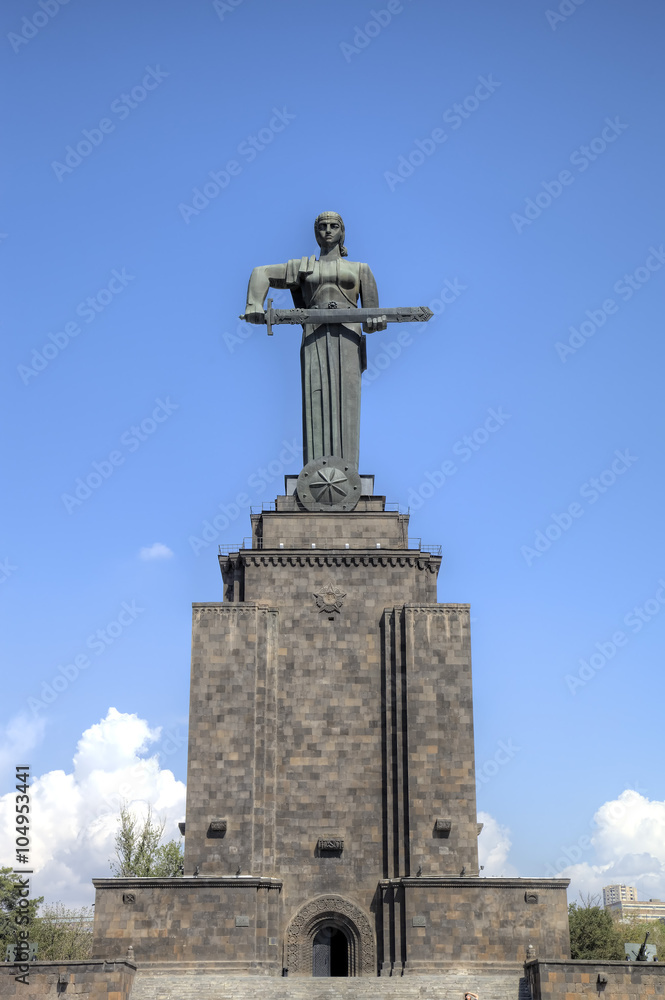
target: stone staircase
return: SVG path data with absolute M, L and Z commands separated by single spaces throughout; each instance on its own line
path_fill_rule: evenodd
M 417 975 L 389 978 L 288 978 L 261 976 L 236 976 L 204 967 L 214 963 L 204 963 L 199 970 L 174 966 L 149 967 L 139 966 L 129 1000 L 462 1000 L 466 990 L 479 994 L 479 1000 L 533 1000 L 520 967 L 501 969 L 476 966 L 457 967 L 439 975 Z

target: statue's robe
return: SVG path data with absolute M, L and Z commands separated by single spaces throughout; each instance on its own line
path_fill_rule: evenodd
M 301 346 L 301 361 L 303 428 L 303 464 L 327 455 L 334 455 L 344 458 L 357 470 L 359 455 L 361 376 L 366 367 L 366 339 L 359 324 L 329 323 L 305 326 Z M 379 304 L 375 280 L 367 264 L 349 261 L 344 258 L 319 261 L 313 256 L 287 261 L 284 282 L 271 278 L 271 286 L 290 288 L 296 308 L 328 308 L 332 302 L 341 308 L 357 307 L 359 297 L 363 307 L 375 307 Z

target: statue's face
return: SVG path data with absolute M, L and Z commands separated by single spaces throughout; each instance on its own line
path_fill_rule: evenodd
M 317 240 L 320 246 L 328 248 L 332 247 L 340 241 L 342 234 L 342 229 L 340 223 L 335 218 L 320 220 L 317 224 Z

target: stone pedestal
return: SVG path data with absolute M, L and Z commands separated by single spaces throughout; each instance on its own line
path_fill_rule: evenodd
M 521 962 L 530 942 L 555 959 L 567 956 L 566 880 L 497 880 L 479 879 L 468 604 L 437 604 L 436 586 L 441 551 L 408 541 L 408 516 L 386 509 L 384 497 L 364 495 L 353 512 L 305 512 L 294 494 L 278 497 L 273 509 L 252 515 L 252 548 L 220 552 L 224 602 L 194 604 L 184 880 L 134 887 L 135 907 L 144 899 L 141 917 L 125 924 L 138 960 L 213 960 L 272 975 L 313 975 L 313 957 L 333 938 L 350 976 L 435 971 L 458 960 Z M 97 881 L 96 955 L 129 912 L 117 880 Z M 110 901 L 113 881 L 118 899 Z

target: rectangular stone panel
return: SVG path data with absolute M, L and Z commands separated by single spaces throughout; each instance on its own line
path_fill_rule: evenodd
M 185 874 L 192 875 L 197 866 L 200 874 L 232 875 L 238 870 L 255 875 L 274 870 L 276 675 L 276 611 L 256 604 L 195 604 L 193 626 L 186 834 L 185 841 Z M 227 826 L 222 838 L 210 827 L 224 816 Z
M 424 875 L 459 875 L 464 867 L 467 875 L 478 874 L 477 824 L 476 805 L 469 605 L 449 604 L 429 606 L 406 605 L 401 614 L 403 631 L 402 646 L 406 676 L 406 710 L 408 730 L 408 756 L 410 874 L 414 876 L 420 866 Z M 450 828 L 444 839 L 436 825 L 440 817 L 450 817 Z
M 180 879 L 94 879 L 96 893 L 93 956 L 101 958 L 125 953 L 129 943 L 133 945 L 136 962 L 174 962 L 227 961 L 230 968 L 241 974 L 253 971 L 259 966 L 276 975 L 281 959 L 278 946 L 269 942 L 279 935 L 279 897 L 282 884 L 277 880 L 244 877 L 223 879 L 185 877 Z M 136 897 L 132 905 L 121 903 L 128 886 Z
M 396 926 L 392 944 L 387 937 L 383 964 L 404 969 L 405 974 L 434 973 L 448 967 L 451 962 L 524 962 L 529 943 L 540 953 L 565 958 L 569 953 L 568 923 L 566 889 L 569 880 L 536 879 L 432 878 L 420 877 L 382 882 L 384 898 L 384 920 L 390 919 L 397 900 L 404 930 L 401 936 Z M 525 887 L 531 887 L 539 895 L 539 903 L 531 906 L 525 902 Z

